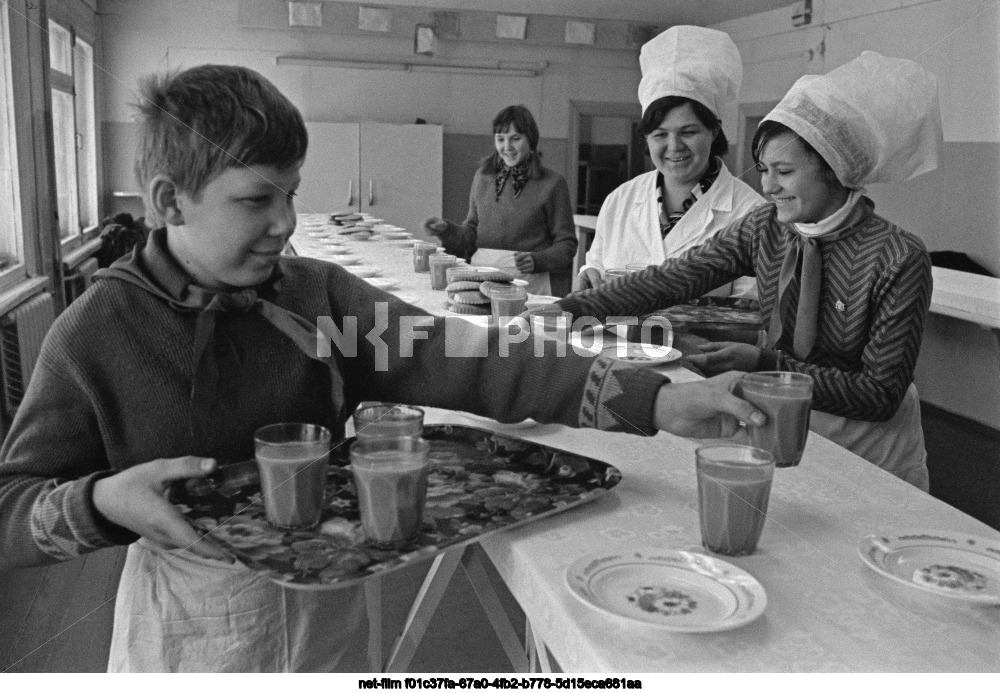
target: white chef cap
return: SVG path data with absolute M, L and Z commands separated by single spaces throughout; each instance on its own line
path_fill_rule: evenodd
M 641 79 L 638 91 L 639 100 L 644 114 L 652 102 L 667 96 L 681 96 L 700 102 L 722 121 L 735 122 L 739 91 L 743 76 L 742 61 L 736 45 L 726 32 L 695 26 L 680 25 L 671 27 L 643 45 L 640 54 Z
M 886 57 L 872 51 L 865 51 L 857 58 L 823 75 L 807 75 L 800 78 L 776 107 L 764 118 L 787 126 L 812 146 L 832 168 L 840 182 L 848 188 L 855 189 L 871 183 L 907 180 L 937 167 L 939 150 L 943 138 L 936 78 L 920 65 L 910 60 Z

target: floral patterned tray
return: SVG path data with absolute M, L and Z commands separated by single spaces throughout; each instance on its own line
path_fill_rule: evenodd
M 725 297 L 702 297 L 658 311 L 652 314 L 665 316 L 675 328 L 694 325 L 736 327 L 758 329 L 763 326 L 759 303 L 754 299 L 748 299 Z
M 431 442 L 428 493 L 421 535 L 402 550 L 379 550 L 365 543 L 349 461 L 350 438 L 332 450 L 327 482 L 326 506 L 318 527 L 304 530 L 283 530 L 271 526 L 265 518 L 255 461 L 227 465 L 208 477 L 177 482 L 170 488 L 169 498 L 200 533 L 231 551 L 240 562 L 285 586 L 303 589 L 336 589 L 431 556 L 446 548 L 474 541 L 499 529 L 517 526 L 592 500 L 617 484 L 622 476 L 615 467 L 599 461 L 473 427 L 453 425 L 427 425 L 422 435 Z

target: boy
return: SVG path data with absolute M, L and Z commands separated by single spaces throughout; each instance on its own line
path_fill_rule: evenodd
M 293 199 L 308 141 L 299 111 L 261 75 L 240 67 L 205 66 L 150 80 L 143 88 L 137 178 L 146 196 L 148 213 L 163 224 L 60 316 L 47 337 L 27 393 L 0 454 L 0 569 L 68 559 L 106 546 L 131 543 L 118 592 L 110 671 L 235 671 L 346 670 L 364 666 L 364 600 L 360 588 L 319 594 L 281 589 L 198 537 L 161 494 L 172 480 L 208 474 L 216 465 L 251 458 L 255 429 L 281 420 L 323 424 L 342 436 L 344 421 L 359 401 L 372 399 L 457 408 L 509 421 L 525 419 L 653 433 L 657 427 L 683 434 L 732 434 L 737 420 L 761 414 L 728 392 L 732 376 L 683 387 L 644 369 L 620 368 L 603 359 L 534 359 L 530 344 L 513 345 L 509 358 L 498 358 L 494 329 L 488 358 L 445 358 L 445 321 L 437 317 L 408 357 L 400 356 L 400 316 L 428 316 L 329 263 L 280 255 L 295 226 Z M 388 327 L 382 335 L 388 355 L 360 337 L 355 348 L 318 359 L 315 327 L 319 318 L 330 318 L 342 332 L 349 319 L 357 319 L 357 335 L 368 335 L 387 303 Z M 455 320 L 456 344 L 481 340 L 485 331 Z

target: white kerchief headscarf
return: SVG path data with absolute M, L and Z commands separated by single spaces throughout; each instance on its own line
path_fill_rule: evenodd
M 680 25 L 671 27 L 643 45 L 640 54 L 641 79 L 638 94 L 643 113 L 654 101 L 667 96 L 679 96 L 689 98 L 702 104 L 724 123 L 735 123 L 739 91 L 743 74 L 741 57 L 735 44 L 726 32 L 701 27 Z
M 824 75 L 807 75 L 799 78 L 782 100 L 764 119 L 784 124 L 810 144 L 831 167 L 844 187 L 854 190 L 870 183 L 903 181 L 937 168 L 939 150 L 943 139 L 936 78 L 920 65 L 910 60 L 886 57 L 872 51 L 865 51 L 858 57 Z

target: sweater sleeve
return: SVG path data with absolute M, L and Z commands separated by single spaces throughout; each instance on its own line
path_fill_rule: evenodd
M 437 234 L 446 252 L 469 261 L 478 248 L 477 244 L 479 217 L 476 202 L 476 194 L 477 182 L 474 176 L 469 198 L 469 208 L 466 219 L 461 225 L 446 220 L 447 228 Z
M 693 247 L 678 257 L 669 259 L 662 264 L 612 280 L 597 288 L 574 293 L 557 303 L 574 317 L 592 316 L 602 320 L 610 316 L 640 316 L 700 296 L 741 276 L 754 274 L 754 236 L 749 217 L 744 217 L 724 229 L 700 246 Z
M 757 369 L 771 369 L 806 373 L 814 378 L 813 409 L 861 421 L 886 421 L 895 414 L 913 377 L 922 338 L 924 321 L 930 305 L 933 281 L 929 254 L 918 249 L 892 248 L 893 238 L 887 242 L 888 251 L 902 256 L 902 260 L 881 273 L 873 298 L 874 314 L 869 327 L 867 343 L 862 353 L 860 369 L 846 369 L 804 362 L 784 350 L 764 351 Z
M 377 399 L 466 411 L 506 422 L 517 422 L 529 417 L 543 423 L 558 423 L 575 427 L 588 427 L 650 435 L 655 434 L 654 407 L 657 392 L 669 379 L 648 369 L 638 368 L 570 348 L 562 355 L 536 356 L 535 345 L 526 331 L 506 333 L 459 317 L 434 317 L 383 292 L 357 285 L 347 305 L 348 315 L 358 316 L 358 347 L 356 355 L 346 358 L 345 376 L 349 403 L 362 399 Z
M 0 451 L 0 569 L 39 565 L 69 559 L 100 548 L 133 542 L 137 535 L 108 521 L 99 514 L 93 503 L 93 485 L 99 479 L 114 473 L 108 466 L 96 420 L 88 397 L 77 385 L 50 365 L 50 351 L 43 348 L 27 392 Z
M 548 248 L 532 253 L 536 272 L 570 272 L 577 247 L 577 242 L 568 187 L 564 178 L 557 176 L 557 180 L 545 205 L 545 212 L 548 223 L 547 231 L 552 242 Z

